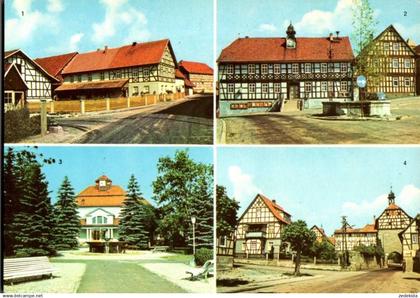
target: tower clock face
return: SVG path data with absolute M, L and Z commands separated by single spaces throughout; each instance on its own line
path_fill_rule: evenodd
M 294 48 L 295 46 L 295 41 L 291 39 L 288 39 L 286 44 L 288 48 L 289 47 Z

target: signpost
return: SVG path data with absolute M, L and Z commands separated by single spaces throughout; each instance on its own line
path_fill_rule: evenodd
M 362 75 L 359 75 L 356 80 L 356 83 L 359 88 L 359 100 L 365 100 L 365 92 L 364 88 L 366 87 L 367 81 L 366 77 Z

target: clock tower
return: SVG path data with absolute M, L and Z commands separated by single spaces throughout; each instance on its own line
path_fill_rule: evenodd
M 296 47 L 296 39 L 295 37 L 296 31 L 295 31 L 293 26 L 291 22 L 287 29 L 286 34 L 287 34 L 286 41 L 286 48 L 291 49 L 295 49 Z

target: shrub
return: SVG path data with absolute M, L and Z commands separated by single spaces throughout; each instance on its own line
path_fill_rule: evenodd
M 28 109 L 24 108 L 22 109 L 12 110 L 6 111 L 4 117 L 5 133 L 4 137 L 6 143 L 10 143 L 17 142 L 24 138 L 41 133 L 40 132 L 40 115 L 31 117 Z
M 41 256 L 47 256 L 51 255 L 51 253 L 47 251 L 42 249 L 26 248 L 22 248 L 17 250 L 16 251 L 15 257 L 24 257 Z
M 195 256 L 195 261 L 196 265 L 201 266 L 207 261 L 213 259 L 213 251 L 212 249 L 204 248 L 200 248 L 196 251 Z

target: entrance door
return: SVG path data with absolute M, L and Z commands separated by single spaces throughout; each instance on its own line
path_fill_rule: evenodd
M 92 233 L 92 239 L 95 240 L 100 240 L 100 234 L 101 234 L 99 230 L 93 230 Z
M 289 98 L 290 100 L 297 99 L 298 99 L 299 96 L 298 91 L 298 85 L 296 84 L 290 84 L 289 89 Z

